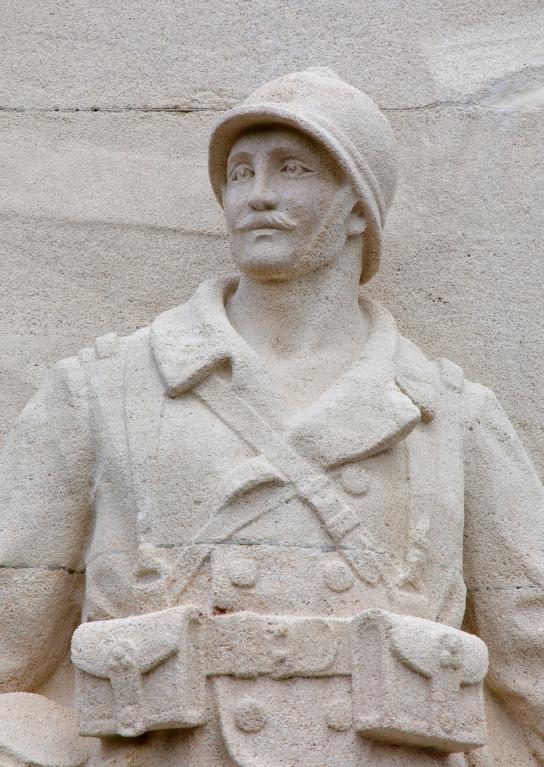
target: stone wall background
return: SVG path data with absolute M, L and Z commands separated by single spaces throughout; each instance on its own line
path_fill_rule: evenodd
M 493 386 L 544 476 L 544 399 L 541 394 L 544 364 L 544 7 L 541 0 L 365 0 L 221 0 L 92 0 L 3 0 L 0 33 L 0 433 L 6 432 L 50 364 L 112 329 L 125 334 L 149 322 L 157 312 L 183 300 L 206 275 L 230 271 L 221 214 L 207 185 L 205 142 L 218 111 L 234 103 L 265 79 L 311 65 L 327 65 L 375 98 L 388 115 L 401 145 L 402 169 L 398 195 L 390 217 L 382 272 L 369 287 L 395 314 L 403 331 L 433 356 L 447 356 L 463 366 L 469 377 Z

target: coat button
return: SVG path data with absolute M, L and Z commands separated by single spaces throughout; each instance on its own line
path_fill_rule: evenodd
M 257 567 L 255 562 L 252 559 L 238 558 L 233 560 L 229 563 L 228 567 L 231 583 L 235 586 L 249 588 L 254 586 L 257 581 Z
M 257 702 L 251 699 L 247 699 L 239 704 L 236 709 L 234 715 L 235 721 L 238 728 L 244 732 L 253 733 L 260 731 L 265 726 L 267 719 L 265 712 Z
M 326 706 L 326 712 L 325 719 L 327 726 L 331 729 L 339 732 L 348 730 L 352 725 L 352 713 L 350 700 L 335 699 L 329 702 Z
M 325 569 L 324 578 L 325 583 L 329 589 L 335 592 L 343 592 L 351 588 L 353 584 L 353 575 L 349 567 L 341 561 L 334 561 L 327 564 Z
M 340 478 L 341 484 L 344 490 L 351 495 L 363 495 L 369 490 L 370 484 L 370 480 L 366 471 L 358 464 L 349 464 L 342 470 Z

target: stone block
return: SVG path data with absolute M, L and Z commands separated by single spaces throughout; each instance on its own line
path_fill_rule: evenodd
M 220 108 L 238 101 L 260 83 L 287 72 L 309 66 L 329 66 L 375 98 L 382 107 L 414 107 L 436 102 L 473 100 L 477 98 L 532 98 L 541 90 L 543 9 L 531 1 L 506 0 L 499 5 L 487 0 L 432 4 L 419 0 L 396 4 L 383 0 L 359 3 L 348 0 L 326 0 L 317 6 L 306 2 L 286 3 L 281 0 L 246 2 L 212 0 L 204 8 L 199 0 L 117 3 L 100 0 L 90 5 L 83 0 L 76 0 L 67 6 L 51 0 L 23 4 L 10 0 L 2 16 L 2 107 L 63 109 Z

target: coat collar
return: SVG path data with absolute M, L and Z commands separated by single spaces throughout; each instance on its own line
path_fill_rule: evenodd
M 151 347 L 168 395 L 174 397 L 186 392 L 206 377 L 219 365 L 232 357 L 238 345 L 238 336 L 228 321 L 224 306 L 226 295 L 235 289 L 237 282 L 235 278 L 225 280 L 211 279 L 201 283 L 193 295 L 186 303 L 158 316 L 151 326 Z
M 407 350 L 407 341 L 399 336 L 394 319 L 379 303 L 365 297 L 362 302 L 370 317 L 370 334 L 361 356 L 343 376 L 308 408 L 304 409 L 290 426 L 289 441 L 308 457 L 329 467 L 378 453 L 405 437 L 421 420 L 428 421 L 432 417 L 434 388 L 429 371 L 430 365 L 416 347 Z M 225 280 L 213 279 L 202 283 L 188 302 L 158 316 L 151 328 L 151 347 L 168 396 L 175 397 L 188 391 L 226 361 L 250 354 L 246 344 L 229 323 L 224 306 L 226 296 L 236 288 L 236 277 Z M 402 361 L 398 361 L 400 346 Z

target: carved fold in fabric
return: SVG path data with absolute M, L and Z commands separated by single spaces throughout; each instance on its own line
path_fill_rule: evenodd
M 350 369 L 314 403 L 303 411 L 289 429 L 289 441 L 307 457 L 326 468 L 378 453 L 392 446 L 413 430 L 421 418 L 421 410 L 395 383 L 395 358 L 399 337 L 394 318 L 382 307 L 366 297 L 360 299 L 370 317 L 371 331 L 360 357 Z M 246 357 L 258 364 L 255 354 L 231 326 L 225 313 L 224 302 L 226 295 L 236 287 L 236 279 L 210 280 L 202 284 L 187 304 L 160 315 L 152 325 L 151 342 L 153 354 L 168 394 L 174 397 L 191 390 L 225 361 Z M 275 400 L 281 410 L 281 398 L 276 396 Z
M 302 456 L 270 428 L 257 412 L 246 404 L 217 376 L 210 376 L 196 387 L 197 395 L 226 423 L 241 434 L 247 442 L 265 457 L 281 476 L 285 476 L 293 486 L 295 493 L 306 501 L 317 517 L 333 543 L 340 544 L 347 533 L 360 525 L 360 519 L 347 504 L 338 500 L 334 485 L 328 476 Z M 348 549 L 341 549 L 342 554 L 356 573 L 363 581 L 374 582 L 379 578 L 375 562 L 375 547 L 366 534 L 361 531 L 362 551 L 355 553 Z M 213 527 L 213 519 L 207 527 Z
M 151 338 L 153 353 L 168 394 L 172 396 L 192 392 L 255 451 L 255 457 L 240 467 L 236 476 L 228 477 L 219 506 L 232 511 L 231 515 L 216 514 L 194 539 L 192 543 L 226 540 L 256 517 L 235 505 L 236 498 L 264 483 L 290 482 L 293 494 L 303 498 L 318 514 L 333 543 L 340 543 L 346 532 L 359 526 L 359 520 L 341 499 L 343 495 L 323 470 L 384 451 L 405 438 L 433 407 L 426 402 L 437 384 L 426 370 L 426 386 L 416 404 L 395 382 L 396 359 L 399 337 L 394 320 L 387 311 L 368 298 L 361 299 L 370 317 L 371 331 L 360 358 L 336 383 L 285 430 L 267 413 L 259 412 L 211 373 L 227 358 L 237 364 L 238 357 L 253 359 L 255 355 L 233 329 L 226 316 L 224 305 L 226 295 L 236 287 L 236 279 L 210 280 L 202 285 L 187 304 L 162 315 L 153 323 Z M 407 582 L 417 588 L 420 570 L 426 559 L 425 539 L 430 509 L 418 500 L 408 544 L 405 565 L 396 578 L 401 589 Z M 379 548 L 362 528 L 363 545 L 360 551 L 345 550 L 342 554 L 365 582 L 376 584 L 381 577 L 375 551 Z M 289 488 L 261 505 L 256 516 L 268 513 L 289 497 Z M 414 364 L 403 367 L 407 377 L 413 377 Z M 192 571 L 187 569 L 180 583 L 191 581 Z M 178 572 L 185 569 L 186 556 L 182 555 Z M 294 483 L 291 469 L 298 466 Z M 266 434 L 267 446 L 261 444 Z

